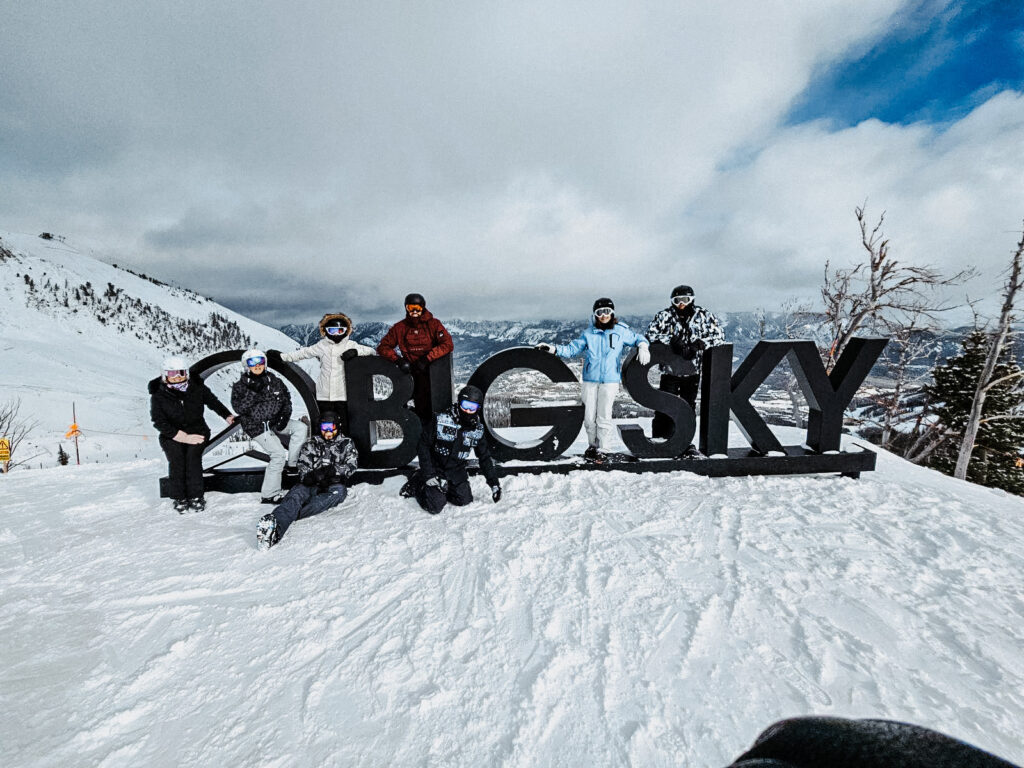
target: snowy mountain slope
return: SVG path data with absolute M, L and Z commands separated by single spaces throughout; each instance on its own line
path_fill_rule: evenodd
M 472 479 L 479 501 L 433 519 L 397 494 L 400 479 L 355 487 L 342 508 L 294 525 L 280 545 L 266 553 L 254 549 L 254 523 L 265 510 L 252 495 L 211 494 L 207 512 L 181 518 L 155 496 L 161 462 L 149 461 L 16 473 L 5 479 L 4 519 L 0 524 L 0 632 L 6 647 L 0 674 L 0 763 L 21 766 L 466 766 L 724 766 L 777 718 L 808 713 L 906 719 L 962 738 L 1024 764 L 1024 499 L 960 482 L 881 453 L 878 470 L 855 481 L 831 476 L 712 479 L 686 474 L 581 473 L 507 478 L 502 503 L 491 504 L 481 478 Z
M 36 450 L 48 451 L 47 465 L 72 417 L 71 401 L 76 402 L 78 421 L 90 438 L 82 443 L 89 460 L 113 456 L 158 455 L 159 451 L 151 437 L 146 382 L 158 374 L 163 357 L 177 353 L 192 362 L 212 352 L 258 344 L 291 350 L 296 344 L 279 332 L 250 320 L 192 292 L 163 284 L 102 262 L 57 239 L 48 239 L 0 231 L 0 358 L 0 401 L 21 397 L 23 413 L 41 422 L 35 436 Z

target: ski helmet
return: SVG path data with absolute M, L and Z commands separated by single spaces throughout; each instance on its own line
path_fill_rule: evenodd
M 265 366 L 267 363 L 267 356 L 262 350 L 255 348 L 251 348 L 242 355 L 241 362 L 244 371 L 249 372 L 252 368 L 259 364 L 260 359 Z
M 460 390 L 458 394 L 457 401 L 460 417 L 466 420 L 471 421 L 476 420 L 480 415 L 484 399 L 484 394 L 479 388 L 473 385 L 467 385 Z
M 183 358 L 174 356 L 164 359 L 161 378 L 166 384 L 168 373 L 175 373 L 182 370 L 187 381 L 189 374 L 187 362 Z
M 677 296 L 694 296 L 694 291 L 692 287 L 688 285 L 679 285 L 674 288 L 670 294 L 670 298 L 673 298 Z
M 321 413 L 319 420 L 320 430 L 321 436 L 328 440 L 333 439 L 340 431 L 340 426 L 337 414 L 333 411 L 328 410 Z M 329 424 L 334 426 L 334 430 L 325 430 L 323 426 Z M 330 437 L 327 436 L 329 433 Z
M 417 305 L 422 306 L 425 310 L 426 306 L 425 298 L 420 293 L 410 293 L 405 297 L 404 304 L 405 306 L 412 305 Z
M 614 311 L 615 308 L 614 303 L 611 298 L 599 298 L 594 302 L 592 311 L 596 312 L 599 309 L 605 308 L 610 309 Z

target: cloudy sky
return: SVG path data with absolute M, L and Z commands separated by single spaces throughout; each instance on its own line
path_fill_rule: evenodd
M 895 257 L 952 271 L 975 264 L 982 272 L 965 290 L 973 297 L 994 296 L 1024 221 L 1024 5 L 1019 1 L 874 0 L 580 1 L 254 1 L 0 0 L 0 230 L 61 233 L 111 260 L 196 290 L 267 323 L 306 321 L 338 308 L 361 320 L 396 318 L 405 292 L 421 291 L 439 317 L 500 318 L 585 317 L 596 296 L 611 295 L 623 313 L 647 313 L 665 305 L 672 285 L 690 282 L 703 305 L 722 311 L 777 307 L 790 298 L 815 297 L 825 260 L 847 264 L 861 257 L 854 207 L 867 201 L 869 216 L 883 212 Z

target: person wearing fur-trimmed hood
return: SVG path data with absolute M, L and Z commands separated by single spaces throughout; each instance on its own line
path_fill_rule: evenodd
M 283 362 L 294 362 L 306 359 L 317 358 L 320 362 L 320 369 L 316 384 L 316 399 L 320 411 L 334 411 L 339 419 L 343 433 L 348 434 L 348 422 L 345 362 L 359 356 L 375 355 L 374 349 L 351 340 L 353 325 L 349 316 L 339 313 L 326 313 L 319 323 L 320 341 L 292 352 L 282 353 L 276 350 L 267 350 L 272 359 L 276 355 Z

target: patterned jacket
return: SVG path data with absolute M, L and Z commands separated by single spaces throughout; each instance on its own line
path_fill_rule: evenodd
M 282 380 L 270 372 L 266 371 L 257 377 L 246 371 L 232 386 L 231 401 L 233 410 L 237 413 L 243 429 L 250 437 L 256 437 L 269 429 L 284 430 L 291 415 L 292 407 L 290 395 Z
M 457 406 L 453 405 L 448 409 L 436 414 L 428 426 L 423 430 L 418 451 L 420 470 L 424 480 L 437 476 L 449 477 L 453 474 L 463 474 L 471 451 L 475 451 L 482 471 L 489 485 L 497 484 L 498 480 L 494 459 L 490 454 L 489 446 L 482 421 L 478 420 L 470 427 L 463 425 L 459 419 Z
M 402 351 L 402 356 L 411 363 L 425 358 L 426 362 L 433 362 L 453 351 L 453 342 L 444 325 L 427 310 L 424 310 L 420 318 L 407 317 L 392 326 L 376 348 L 377 354 L 393 362 L 399 359 L 395 347 Z
M 303 443 L 297 462 L 300 481 L 304 481 L 309 475 L 317 473 L 320 469 L 327 469 L 323 474 L 326 481 L 346 482 L 358 466 L 358 456 L 353 440 L 343 435 L 339 434 L 329 442 L 319 435 L 313 435 Z
M 725 342 L 725 335 L 714 315 L 703 307 L 693 305 L 681 314 L 673 306 L 659 311 L 649 325 L 646 336 L 652 343 L 658 342 L 670 345 L 673 338 L 679 336 L 683 342 L 691 344 L 699 340 L 707 347 L 719 346 Z M 699 353 L 695 361 L 699 374 L 702 357 Z

